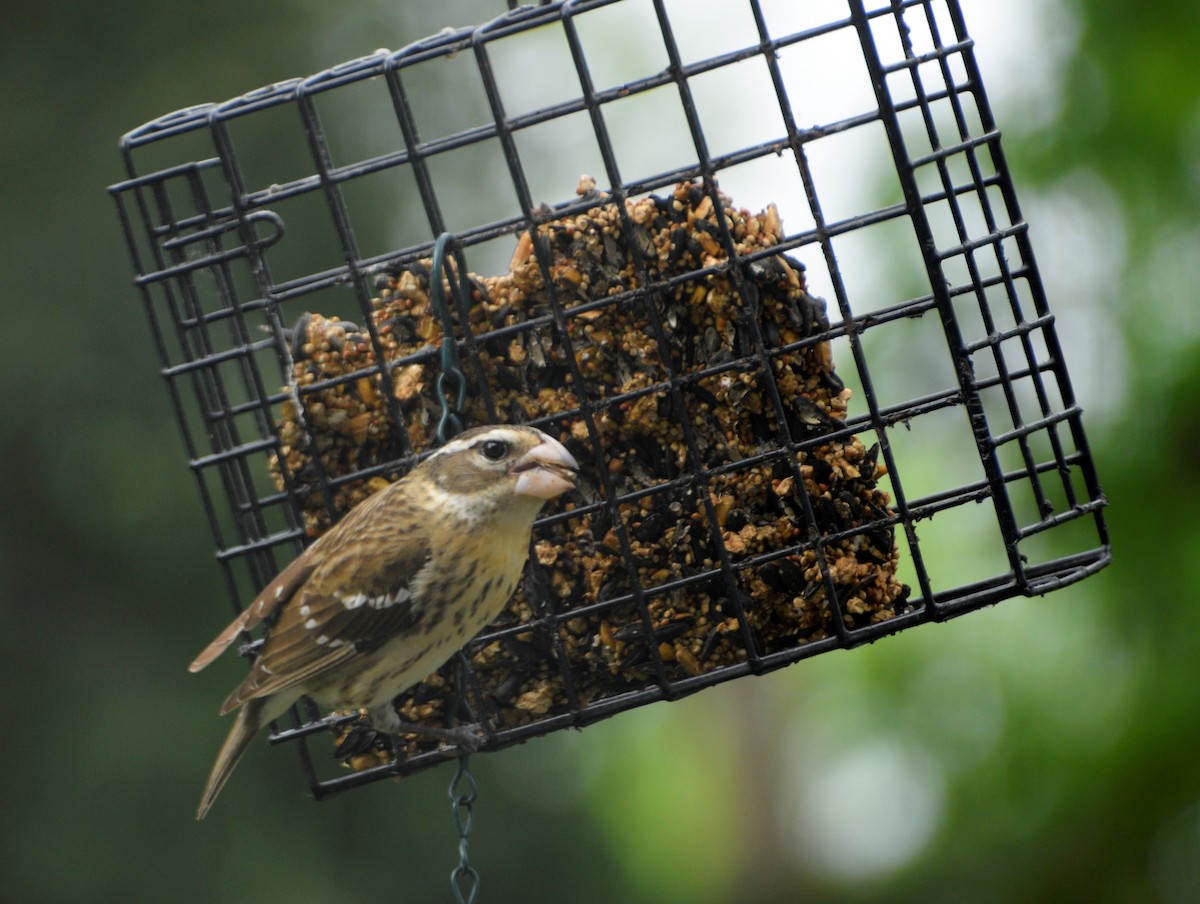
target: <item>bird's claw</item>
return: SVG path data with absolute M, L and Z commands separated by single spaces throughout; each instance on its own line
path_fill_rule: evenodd
M 486 738 L 481 725 L 476 723 L 461 725 L 448 729 L 449 735 L 448 739 L 456 746 L 461 753 L 469 754 L 478 752 Z
M 448 727 L 434 726 L 400 720 L 389 720 L 386 726 L 377 726 L 368 718 L 364 718 L 343 728 L 344 733 L 338 741 L 334 751 L 335 758 L 344 762 L 385 746 L 388 738 L 396 739 L 397 747 L 403 737 L 412 735 L 437 740 L 448 746 L 454 746 L 460 753 L 471 754 L 480 750 L 486 738 L 483 728 L 479 723 L 469 723 Z
M 431 726 L 417 723 L 402 723 L 395 735 L 415 735 L 437 740 L 448 746 L 456 747 L 462 753 L 475 753 L 480 749 L 485 738 L 482 727 L 477 723 L 463 724 L 452 727 Z

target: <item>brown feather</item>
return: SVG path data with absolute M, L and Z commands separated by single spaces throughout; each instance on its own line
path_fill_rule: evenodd
M 328 651 L 324 656 L 309 658 L 306 663 L 283 675 L 271 675 L 263 670 L 258 662 L 248 676 L 227 696 L 220 710 L 220 715 L 224 715 L 244 704 L 266 698 L 299 684 L 313 676 L 342 663 L 356 655 L 353 646 L 345 646 Z
M 374 648 L 412 625 L 420 612 L 412 603 L 420 583 L 420 574 L 429 559 L 429 546 L 418 541 L 380 548 L 374 561 L 364 562 L 354 555 L 355 550 L 337 542 L 325 544 L 326 559 L 305 585 L 287 602 L 273 627 L 250 673 L 228 696 L 220 712 L 225 713 L 249 699 L 265 696 L 294 686 L 361 653 Z M 351 608 L 343 600 L 361 593 L 372 599 L 398 594 L 403 598 L 387 606 L 373 607 L 368 601 Z M 326 637 L 325 643 L 317 643 L 318 637 Z M 320 592 L 327 587 L 333 592 Z
M 189 672 L 198 672 L 215 660 L 234 640 L 238 635 L 255 627 L 279 607 L 286 603 L 314 570 L 311 548 L 291 563 L 272 580 L 252 603 L 203 650 L 189 666 Z
M 250 742 L 261 727 L 278 716 L 282 710 L 271 706 L 274 701 L 263 701 L 255 700 L 242 709 L 225 740 L 212 768 L 196 814 L 197 821 L 204 818 L 238 762 L 246 751 Z

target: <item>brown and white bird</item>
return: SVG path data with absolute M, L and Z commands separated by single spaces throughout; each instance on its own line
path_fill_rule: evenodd
M 532 524 L 545 501 L 572 489 L 579 464 L 559 442 L 534 427 L 501 425 L 470 429 L 442 446 L 403 478 L 362 502 L 280 573 L 245 610 L 189 666 L 192 672 L 205 668 L 241 634 L 276 614 L 250 674 L 227 696 L 220 713 L 242 708 L 215 762 L 196 815 L 203 819 L 257 730 L 285 712 L 303 694 L 329 708 L 366 708 L 373 729 L 395 735 L 403 725 L 392 704 L 394 698 L 436 670 L 498 614 L 515 590 L 528 555 Z

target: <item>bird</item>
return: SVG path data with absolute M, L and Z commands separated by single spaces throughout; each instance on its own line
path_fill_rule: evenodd
M 257 731 L 287 711 L 303 695 L 330 709 L 365 709 L 371 729 L 393 735 L 413 727 L 401 721 L 391 701 L 434 672 L 498 615 L 516 589 L 527 560 L 533 523 L 545 502 L 573 489 L 580 465 L 559 441 L 531 426 L 491 425 L 467 430 L 445 443 L 399 480 L 362 501 L 281 571 L 242 613 L 197 656 L 188 669 L 196 673 L 210 664 L 241 634 L 270 619 L 261 648 L 248 675 L 226 698 L 219 713 L 240 711 L 214 763 L 195 816 L 203 820 Z

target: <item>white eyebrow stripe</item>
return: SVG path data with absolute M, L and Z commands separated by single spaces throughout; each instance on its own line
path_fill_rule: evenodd
M 516 441 L 523 435 L 523 431 L 515 429 L 506 425 L 497 425 L 492 429 L 472 436 L 465 440 L 456 438 L 449 441 L 431 453 L 430 458 L 448 455 L 467 450 L 490 438 L 501 439 L 510 442 Z

